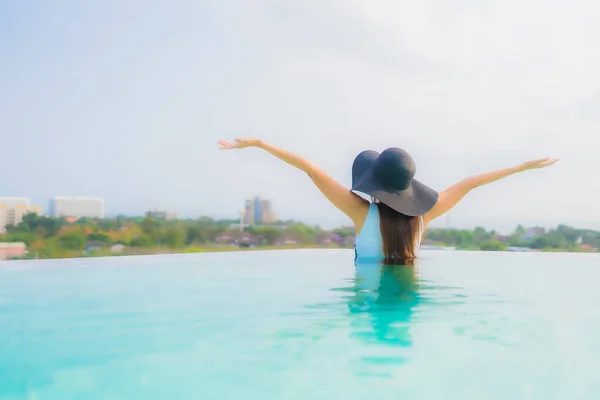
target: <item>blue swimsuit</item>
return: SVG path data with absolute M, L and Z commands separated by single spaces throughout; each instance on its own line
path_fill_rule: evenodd
M 355 261 L 368 261 L 381 260 L 385 258 L 383 251 L 383 244 L 380 227 L 380 220 L 378 208 L 376 203 L 372 202 L 369 207 L 368 213 L 362 228 L 355 240 Z M 420 240 L 416 240 L 415 247 L 415 253 L 418 253 Z M 420 232 L 423 233 L 423 219 L 420 217 Z

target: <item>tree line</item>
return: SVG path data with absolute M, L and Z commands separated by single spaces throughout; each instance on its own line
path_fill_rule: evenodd
M 71 224 L 64 218 L 40 216 L 32 213 L 24 216 L 21 224 L 7 227 L 7 233 L 0 235 L 0 242 L 25 242 L 29 258 L 75 257 L 83 254 L 108 252 L 113 245 L 120 245 L 130 249 L 128 253 L 141 254 L 145 253 L 210 249 L 219 246 L 229 249 L 235 247 L 267 247 L 277 245 L 279 238 L 290 238 L 296 247 L 315 246 L 325 242 L 324 246 L 347 246 L 348 242 L 343 239 L 354 236 L 353 230 L 343 228 L 327 230 L 293 221 L 282 221 L 276 224 L 245 227 L 242 233 L 236 225 L 240 221 L 234 220 L 217 220 L 207 217 L 182 220 L 166 220 L 154 217 L 149 213 L 142 217 L 127 217 L 123 216 L 107 219 L 81 218 Z
M 541 227 L 525 228 L 519 224 L 510 235 L 502 235 L 493 230 L 489 231 L 479 227 L 472 230 L 458 229 L 429 229 L 426 236 L 429 242 L 440 245 L 453 246 L 458 249 L 471 250 L 506 250 L 512 247 L 546 251 L 594 251 L 600 247 L 600 232 L 586 229 L 578 229 L 565 225 L 559 225 L 555 228 L 547 229 Z
M 29 258 L 74 257 L 92 253 L 99 255 L 110 253 L 112 246 L 119 245 L 126 249 L 125 254 L 139 254 L 156 252 L 187 251 L 200 251 L 218 248 L 229 249 L 244 247 L 266 248 L 276 246 L 306 247 L 310 246 L 329 247 L 352 247 L 355 233 L 351 227 L 326 230 L 294 221 L 281 221 L 275 224 L 250 226 L 240 232 L 237 220 L 217 220 L 207 217 L 172 221 L 156 218 L 149 213 L 143 217 L 130 217 L 120 216 L 115 218 L 97 219 L 82 218 L 70 224 L 66 219 L 27 214 L 19 225 L 7 227 L 7 233 L 0 235 L 0 242 L 24 242 L 27 246 Z M 519 226 L 509 235 L 502 235 L 493 230 L 489 231 L 480 227 L 473 229 L 428 229 L 424 243 L 468 250 L 505 250 L 516 247 L 547 251 L 593 251 L 600 246 L 600 232 L 573 228 L 565 225 L 560 225 L 556 228 L 547 230 L 539 227 L 529 228 Z

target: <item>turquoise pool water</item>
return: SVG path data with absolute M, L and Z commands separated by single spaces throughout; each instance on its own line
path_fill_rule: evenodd
M 353 252 L 308 250 L 18 262 L 0 262 L 0 399 L 199 399 L 203 400 L 252 399 L 595 399 L 600 398 L 598 367 L 600 356 L 600 256 L 573 254 L 423 252 L 419 268 L 384 268 L 373 265 L 353 265 Z

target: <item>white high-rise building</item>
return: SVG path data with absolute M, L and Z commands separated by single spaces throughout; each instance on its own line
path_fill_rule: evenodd
M 30 213 L 34 213 L 42 216 L 42 209 L 38 206 L 31 206 L 31 202 L 28 198 L 8 197 L 0 197 L 0 233 L 6 232 L 6 226 L 15 226 L 21 223 L 24 216 Z
M 91 218 L 104 218 L 104 201 L 102 198 L 80 197 L 52 197 L 50 204 L 50 215 L 54 217 L 67 217 L 80 218 L 84 217 Z
M 7 208 L 12 207 L 22 206 L 25 207 L 29 207 L 31 206 L 31 202 L 29 198 L 21 197 L 0 197 L 0 205 L 7 207 Z

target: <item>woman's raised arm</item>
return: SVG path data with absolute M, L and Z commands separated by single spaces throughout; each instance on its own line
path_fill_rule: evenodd
M 293 153 L 264 142 L 259 139 L 236 139 L 233 143 L 221 140 L 218 143 L 221 149 L 227 150 L 232 149 L 240 149 L 250 147 L 255 147 L 266 151 L 283 161 L 301 170 L 307 174 L 322 193 L 333 205 L 349 217 L 357 226 L 361 226 L 365 218 L 368 211 L 368 204 L 361 198 L 342 185 L 325 173 L 321 168 L 302 157 Z
M 447 212 L 459 203 L 467 193 L 476 188 L 499 180 L 517 173 L 529 170 L 543 168 L 552 165 L 559 159 L 546 157 L 546 158 L 529 161 L 515 166 L 484 173 L 464 179 L 453 185 L 441 192 L 437 203 L 424 217 L 425 226 L 434 219 L 439 217 Z

